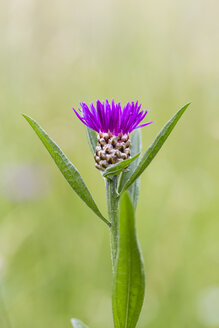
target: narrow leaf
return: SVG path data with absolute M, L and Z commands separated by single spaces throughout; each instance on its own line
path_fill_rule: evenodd
M 92 153 L 95 154 L 96 150 L 97 142 L 97 135 L 96 131 L 93 131 L 95 130 L 88 128 L 90 127 L 86 127 L 86 130 L 89 143 Z
M 131 163 L 136 160 L 140 153 L 138 153 L 138 154 L 132 157 L 115 164 L 111 165 L 104 171 L 103 175 L 105 178 L 108 177 L 112 176 L 117 175 L 121 172 Z
M 137 129 L 132 132 L 131 137 L 131 145 L 130 147 L 131 151 L 131 155 L 133 156 L 139 153 L 141 153 L 142 149 L 141 142 L 141 129 Z M 135 181 L 128 189 L 129 194 L 133 205 L 135 210 L 136 210 L 139 193 L 140 185 L 140 178 L 139 178 L 135 180 Z M 124 186 L 131 176 L 135 170 L 139 163 L 140 159 L 140 157 L 138 157 L 135 161 L 131 163 L 128 170 L 122 172 L 121 178 L 120 181 L 120 186 Z
M 120 221 L 117 260 L 116 258 L 115 268 L 113 276 L 113 312 L 115 328 L 135 328 L 138 320 L 143 303 L 145 287 L 145 279 L 143 262 L 137 239 L 135 228 L 135 224 L 134 209 L 128 193 L 126 191 L 122 196 L 120 206 Z
M 72 320 L 71 318 L 71 321 L 73 328 L 88 328 L 84 323 L 77 319 L 73 318 Z
M 127 189 L 143 172 L 146 168 L 151 162 L 159 151 L 168 137 L 175 126 L 187 108 L 190 104 L 191 103 L 188 103 L 179 110 L 166 124 L 157 136 L 154 141 L 144 154 L 135 170 L 129 178 L 123 185 L 121 183 L 120 187 L 119 192 L 123 192 L 122 191 Z
M 38 124 L 38 123 L 31 118 L 26 115 L 23 115 L 40 139 L 48 151 L 61 172 L 65 178 L 72 188 L 78 195 L 94 212 L 101 219 L 110 226 L 110 224 L 103 216 L 100 212 L 89 191 L 78 171 L 57 145 L 47 134 Z

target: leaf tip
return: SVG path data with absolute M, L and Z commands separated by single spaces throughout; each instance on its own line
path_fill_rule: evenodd
M 21 115 L 28 121 L 32 119 L 27 115 L 23 113 Z
M 186 103 L 183 107 L 183 109 L 187 109 L 191 104 L 193 102 L 190 102 Z

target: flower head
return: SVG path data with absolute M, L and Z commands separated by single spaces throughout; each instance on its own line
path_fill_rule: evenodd
M 98 133 L 96 150 L 94 157 L 96 162 L 95 167 L 100 170 L 105 170 L 109 165 L 117 163 L 130 157 L 131 155 L 129 134 L 135 129 L 151 124 L 151 122 L 140 124 L 145 117 L 148 111 L 142 111 L 138 102 L 127 103 L 122 109 L 120 103 L 115 104 L 113 99 L 111 105 L 107 100 L 101 103 L 98 99 L 95 107 L 92 103 L 89 108 L 86 103 L 81 103 L 82 110 L 78 110 L 83 114 L 81 115 L 73 108 L 74 111 L 78 118 L 88 127 L 94 130 Z
M 102 102 L 99 100 L 96 101 L 96 108 L 92 103 L 89 108 L 86 103 L 81 103 L 82 110 L 80 110 L 82 116 L 73 108 L 74 111 L 77 116 L 85 125 L 99 133 L 102 132 L 109 133 L 109 132 L 113 135 L 118 136 L 120 133 L 125 134 L 129 134 L 135 129 L 151 124 L 152 122 L 145 123 L 140 125 L 140 123 L 145 117 L 148 111 L 141 111 L 141 103 L 139 106 L 138 102 L 129 102 L 122 108 L 120 103 L 115 104 L 113 99 L 111 105 L 108 100 Z

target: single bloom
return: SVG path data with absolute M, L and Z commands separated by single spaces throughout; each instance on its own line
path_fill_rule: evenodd
M 90 104 L 90 108 L 86 103 L 81 103 L 80 115 L 73 107 L 74 112 L 84 125 L 94 130 L 98 133 L 98 142 L 94 156 L 96 163 L 95 165 L 98 169 L 103 170 L 111 164 L 114 164 L 130 157 L 131 153 L 130 149 L 131 143 L 128 135 L 134 130 L 153 123 L 151 122 L 140 124 L 147 114 L 149 112 L 141 110 L 141 104 L 138 104 L 138 101 L 134 102 L 129 102 L 122 108 L 120 103 L 115 103 L 113 99 L 110 105 L 108 100 L 102 102 L 97 99 L 96 107 L 92 104 Z

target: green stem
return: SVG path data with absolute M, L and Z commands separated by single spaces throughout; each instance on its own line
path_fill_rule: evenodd
M 106 193 L 107 199 L 108 213 L 111 224 L 110 230 L 111 232 L 111 251 L 112 257 L 113 271 L 114 269 L 115 262 L 116 260 L 117 252 L 118 246 L 117 248 L 118 243 L 119 231 L 119 195 L 117 191 L 118 177 L 119 176 L 113 176 L 112 178 L 108 179 L 106 179 Z

